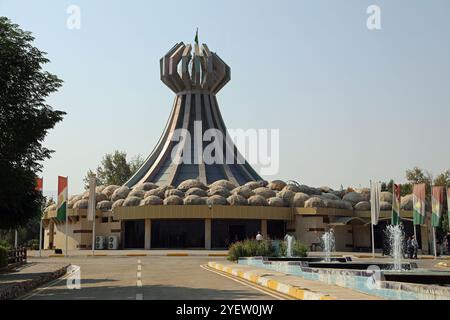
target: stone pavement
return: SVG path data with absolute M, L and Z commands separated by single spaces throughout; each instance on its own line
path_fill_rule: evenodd
M 225 263 L 209 262 L 208 266 L 214 269 L 228 273 L 234 276 L 260 285 L 301 300 L 382 300 L 378 297 L 369 295 L 346 288 L 327 284 L 321 281 L 307 280 L 303 278 L 274 271 L 246 265 L 238 265 L 234 263 L 227 262 Z
M 7 272 L 0 273 L 0 300 L 13 299 L 18 297 L 48 282 L 58 278 L 65 274 L 69 264 L 67 263 L 49 263 L 41 262 L 37 263 L 33 262 Z

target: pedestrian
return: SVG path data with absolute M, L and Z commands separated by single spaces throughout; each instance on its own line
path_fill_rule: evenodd
M 450 256 L 450 232 L 448 232 L 446 237 L 447 243 L 447 252 Z
M 257 243 L 258 242 L 259 242 L 263 241 L 263 237 L 260 232 L 259 230 L 256 236 Z
M 415 237 L 416 236 L 412 236 L 411 244 L 413 249 L 413 259 L 417 259 L 418 250 L 419 246 L 417 241 Z
M 412 238 L 410 237 L 408 237 L 406 247 L 407 257 L 410 259 L 412 259 L 413 253 L 412 242 Z

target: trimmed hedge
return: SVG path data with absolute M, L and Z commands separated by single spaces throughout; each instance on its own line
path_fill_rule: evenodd
M 286 243 L 281 240 L 278 251 L 272 244 L 272 241 L 268 240 L 259 242 L 255 240 L 244 240 L 233 244 L 229 247 L 228 260 L 232 261 L 236 261 L 242 257 L 259 257 L 257 256 L 275 257 L 286 256 Z M 293 241 L 292 248 L 293 256 L 300 257 L 306 257 L 308 252 L 308 247 L 304 244 L 298 241 Z

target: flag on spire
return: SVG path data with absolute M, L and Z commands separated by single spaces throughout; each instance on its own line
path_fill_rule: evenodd
M 198 29 L 197 27 L 195 38 L 195 40 L 194 40 L 197 45 L 199 45 L 198 33 Z

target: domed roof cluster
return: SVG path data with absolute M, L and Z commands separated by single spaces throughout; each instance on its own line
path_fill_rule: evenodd
M 315 188 L 304 185 L 288 184 L 280 180 L 270 181 L 252 181 L 240 186 L 227 180 L 219 180 L 207 186 L 200 181 L 191 179 L 181 182 L 178 187 L 170 186 L 159 186 L 150 182 L 142 183 L 131 189 L 126 186 L 111 185 L 107 186 L 97 186 L 96 191 L 96 201 L 97 209 L 104 211 L 109 211 L 119 207 L 154 206 L 161 205 L 208 205 L 288 207 L 326 208 L 365 210 L 370 210 L 370 189 L 351 189 L 336 191 L 328 187 Z M 88 209 L 89 190 L 82 194 L 69 197 L 68 209 Z M 381 210 L 392 210 L 393 196 L 391 192 L 381 192 Z M 402 198 L 402 209 L 412 210 L 412 194 Z M 56 209 L 56 205 L 51 205 L 45 211 Z

